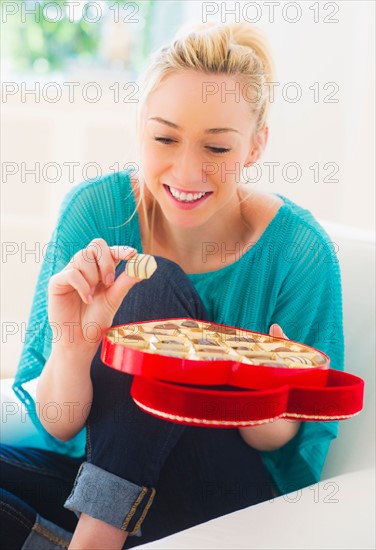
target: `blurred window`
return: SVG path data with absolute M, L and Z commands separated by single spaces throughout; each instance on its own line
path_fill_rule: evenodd
M 171 0 L 147 0 L 137 1 L 115 0 L 102 1 L 74 0 L 25 0 L 17 2 L 4 2 L 2 8 L 3 56 L 6 72 L 16 75 L 40 76 L 45 75 L 75 73 L 81 72 L 89 74 L 91 69 L 110 74 L 120 72 L 136 77 L 151 52 L 169 40 L 183 21 L 184 2 Z

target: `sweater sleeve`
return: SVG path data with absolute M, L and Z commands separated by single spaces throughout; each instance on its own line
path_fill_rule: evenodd
M 52 344 L 59 336 L 58 327 L 51 327 L 48 320 L 48 283 L 52 275 L 59 272 L 67 265 L 74 254 L 88 245 L 92 239 L 99 237 L 104 238 L 109 245 L 118 244 L 124 235 L 124 223 L 132 211 L 134 203 L 129 199 L 130 181 L 126 174 L 116 173 L 97 180 L 91 180 L 80 183 L 68 192 L 61 206 L 56 226 L 51 237 L 38 278 L 34 294 L 27 332 L 13 386 L 14 391 L 26 409 L 36 427 L 51 450 L 72 456 L 83 456 L 85 446 L 85 428 L 68 442 L 63 442 L 50 435 L 41 424 L 36 413 L 36 403 L 24 384 L 39 376 L 51 352 Z
M 317 222 L 313 225 L 302 222 L 298 224 L 293 233 L 293 239 L 285 240 L 280 267 L 283 276 L 273 314 L 269 324 L 277 323 L 281 326 L 288 338 L 299 341 L 323 351 L 330 357 L 330 368 L 344 370 L 344 345 L 341 280 L 338 259 L 336 254 L 335 245 Z M 277 451 L 263 452 L 263 458 L 281 493 L 292 491 L 319 481 L 322 469 L 331 440 L 338 435 L 338 422 L 312 422 L 306 421 L 301 424 L 299 432 L 290 442 Z

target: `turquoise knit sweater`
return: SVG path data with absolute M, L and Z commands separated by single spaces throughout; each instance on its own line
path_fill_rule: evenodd
M 331 368 L 343 370 L 344 356 L 341 285 L 338 261 L 330 245 L 330 238 L 309 212 L 281 195 L 284 203 L 257 242 L 233 263 L 215 271 L 188 275 L 196 288 L 211 318 L 215 322 L 267 333 L 272 323 L 279 323 L 289 338 L 303 342 L 327 353 L 331 359 Z M 23 386 L 29 381 L 39 376 L 50 353 L 52 336 L 47 316 L 47 288 L 50 277 L 63 268 L 77 251 L 87 246 L 93 238 L 102 237 L 109 245 L 128 244 L 142 252 L 138 215 L 135 211 L 135 200 L 130 182 L 130 171 L 124 171 L 93 180 L 86 181 L 74 187 L 66 196 L 39 275 L 32 306 L 27 335 L 13 387 L 51 450 L 73 456 L 83 456 L 85 448 L 85 428 L 69 442 L 61 442 L 46 432 L 35 413 L 35 402 Z M 297 436 L 278 451 L 262 452 L 263 459 L 281 493 L 293 491 L 318 481 L 330 442 L 337 434 L 338 422 L 303 422 Z

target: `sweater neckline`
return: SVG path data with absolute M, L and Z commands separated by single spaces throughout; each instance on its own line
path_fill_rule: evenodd
M 284 203 L 278 210 L 275 215 L 266 227 L 261 235 L 251 248 L 250 248 L 234 262 L 215 270 L 197 273 L 188 273 L 187 275 L 193 282 L 197 282 L 199 280 L 211 275 L 213 276 L 218 275 L 230 270 L 235 269 L 245 261 L 249 261 L 256 253 L 257 247 L 261 245 L 280 218 L 288 207 L 288 199 L 280 194 L 275 193 L 275 195 L 282 199 Z
M 283 203 L 278 210 L 275 215 L 266 227 L 261 235 L 251 248 L 246 251 L 241 257 L 234 262 L 215 270 L 197 273 L 187 273 L 187 276 L 194 282 L 209 276 L 212 275 L 221 274 L 228 270 L 234 269 L 244 261 L 250 259 L 255 254 L 256 246 L 262 244 L 267 235 L 288 207 L 289 199 L 282 195 L 277 193 L 275 195 L 282 199 Z M 139 215 L 137 210 L 135 207 L 135 214 L 137 229 L 137 240 L 140 244 L 141 254 L 143 251 L 139 219 Z M 133 189 L 131 187 L 133 199 L 136 205 Z

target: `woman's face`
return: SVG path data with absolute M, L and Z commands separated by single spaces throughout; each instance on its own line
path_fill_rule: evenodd
M 250 161 L 252 148 L 253 125 L 249 105 L 241 93 L 241 84 L 236 78 L 223 75 L 207 75 L 193 71 L 186 71 L 168 76 L 149 97 L 144 109 L 145 123 L 141 146 L 141 155 L 145 184 L 155 198 L 168 222 L 178 227 L 197 227 L 204 224 L 213 216 L 237 201 L 236 189 L 240 182 L 242 169 L 245 163 Z

